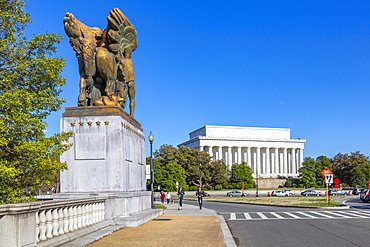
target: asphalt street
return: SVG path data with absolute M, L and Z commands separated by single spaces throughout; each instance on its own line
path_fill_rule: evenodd
M 238 246 L 246 246 L 250 247 L 259 246 L 334 246 L 342 247 L 361 246 L 370 246 L 368 236 L 370 228 L 370 204 L 363 203 L 357 198 L 352 198 L 347 200 L 344 200 L 346 204 L 353 207 L 348 209 L 320 209 L 254 205 L 234 203 L 206 202 L 203 207 L 215 210 L 218 214 L 222 215 L 225 219 Z M 186 201 L 186 203 L 196 205 L 196 202 Z

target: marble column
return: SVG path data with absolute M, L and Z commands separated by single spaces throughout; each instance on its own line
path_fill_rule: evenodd
M 292 148 L 292 170 L 291 172 L 292 174 L 296 174 L 297 167 L 296 166 L 296 149 Z
M 204 147 L 202 146 L 200 146 L 199 149 L 200 151 L 204 151 Z
M 299 164 L 298 169 L 301 167 L 304 160 L 303 149 L 300 149 L 300 151 Z
M 241 156 L 242 158 L 241 153 L 241 147 L 237 147 L 237 163 L 240 164 L 242 163 L 242 159 Z
M 214 162 L 216 157 L 214 157 L 213 151 L 213 147 L 211 146 L 209 146 L 209 154 L 212 158 L 212 159 Z
M 275 153 L 274 160 L 275 158 L 274 165 L 274 174 L 277 174 L 279 170 L 279 159 L 278 152 L 278 148 L 275 148 Z
M 222 147 L 223 146 L 219 146 L 218 149 L 218 158 L 219 160 L 223 160 Z
M 270 152 L 269 148 L 266 148 L 266 174 L 270 174 Z
M 247 147 L 247 163 L 252 169 L 251 158 L 251 148 L 249 147 Z
M 288 155 L 287 148 L 284 148 L 283 151 L 284 155 L 283 153 L 283 173 L 285 176 L 288 172 Z
M 227 160 L 227 164 L 231 169 L 232 163 L 232 152 L 231 147 L 228 147 L 227 156 L 228 162 Z
M 257 147 L 256 162 L 257 170 L 257 174 L 261 174 L 261 161 L 260 163 L 261 159 L 260 153 L 260 149 L 261 148 Z

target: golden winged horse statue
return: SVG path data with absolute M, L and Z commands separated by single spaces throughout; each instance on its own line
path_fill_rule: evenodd
M 66 33 L 70 39 L 70 43 L 76 54 L 79 66 L 80 80 L 79 84 L 80 88 L 78 99 L 78 106 L 116 106 L 125 107 L 127 98 L 129 98 L 130 115 L 133 116 L 135 108 L 135 83 L 133 63 L 131 57 L 132 52 L 138 47 L 137 37 L 137 33 L 134 27 L 127 17 L 117 8 L 113 8 L 107 18 L 108 24 L 104 31 L 96 27 L 89 27 L 81 22 L 71 13 L 66 13 L 64 20 L 64 28 Z

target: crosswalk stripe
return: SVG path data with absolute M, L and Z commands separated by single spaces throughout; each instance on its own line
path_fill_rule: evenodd
M 249 213 L 244 213 L 245 218 L 248 219 L 252 219 L 252 218 Z
M 285 218 L 280 215 L 274 212 L 271 212 L 269 213 L 280 219 L 284 219 Z
M 234 213 L 230 213 L 230 220 L 235 220 L 236 218 L 236 214 Z
M 299 213 L 307 217 L 314 218 L 319 218 L 317 217 L 303 212 L 296 212 Z
M 370 216 L 366 216 L 352 213 L 348 212 L 343 212 L 344 214 L 351 215 L 356 217 L 365 218 L 369 218 Z
M 329 218 L 335 218 L 335 217 L 328 215 L 324 214 L 314 211 L 312 211 L 312 213 L 317 214 L 324 217 Z
M 333 215 L 335 215 L 341 217 L 347 218 L 351 218 L 352 217 L 341 214 L 329 211 L 326 213 L 329 213 Z
M 300 217 L 288 212 L 282 212 L 294 218 L 298 218 L 296 219 L 300 218 L 302 217 Z
M 357 214 L 365 215 L 366 216 L 370 216 L 370 212 L 362 211 L 349 211 Z
M 256 213 L 263 219 L 269 219 L 262 213 Z

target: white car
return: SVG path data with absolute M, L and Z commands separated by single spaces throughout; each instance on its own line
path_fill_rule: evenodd
M 289 194 L 284 192 L 285 191 L 280 190 L 278 191 L 272 191 L 271 196 L 289 196 Z
M 282 190 L 290 196 L 293 196 L 294 195 L 294 191 L 290 190 Z

